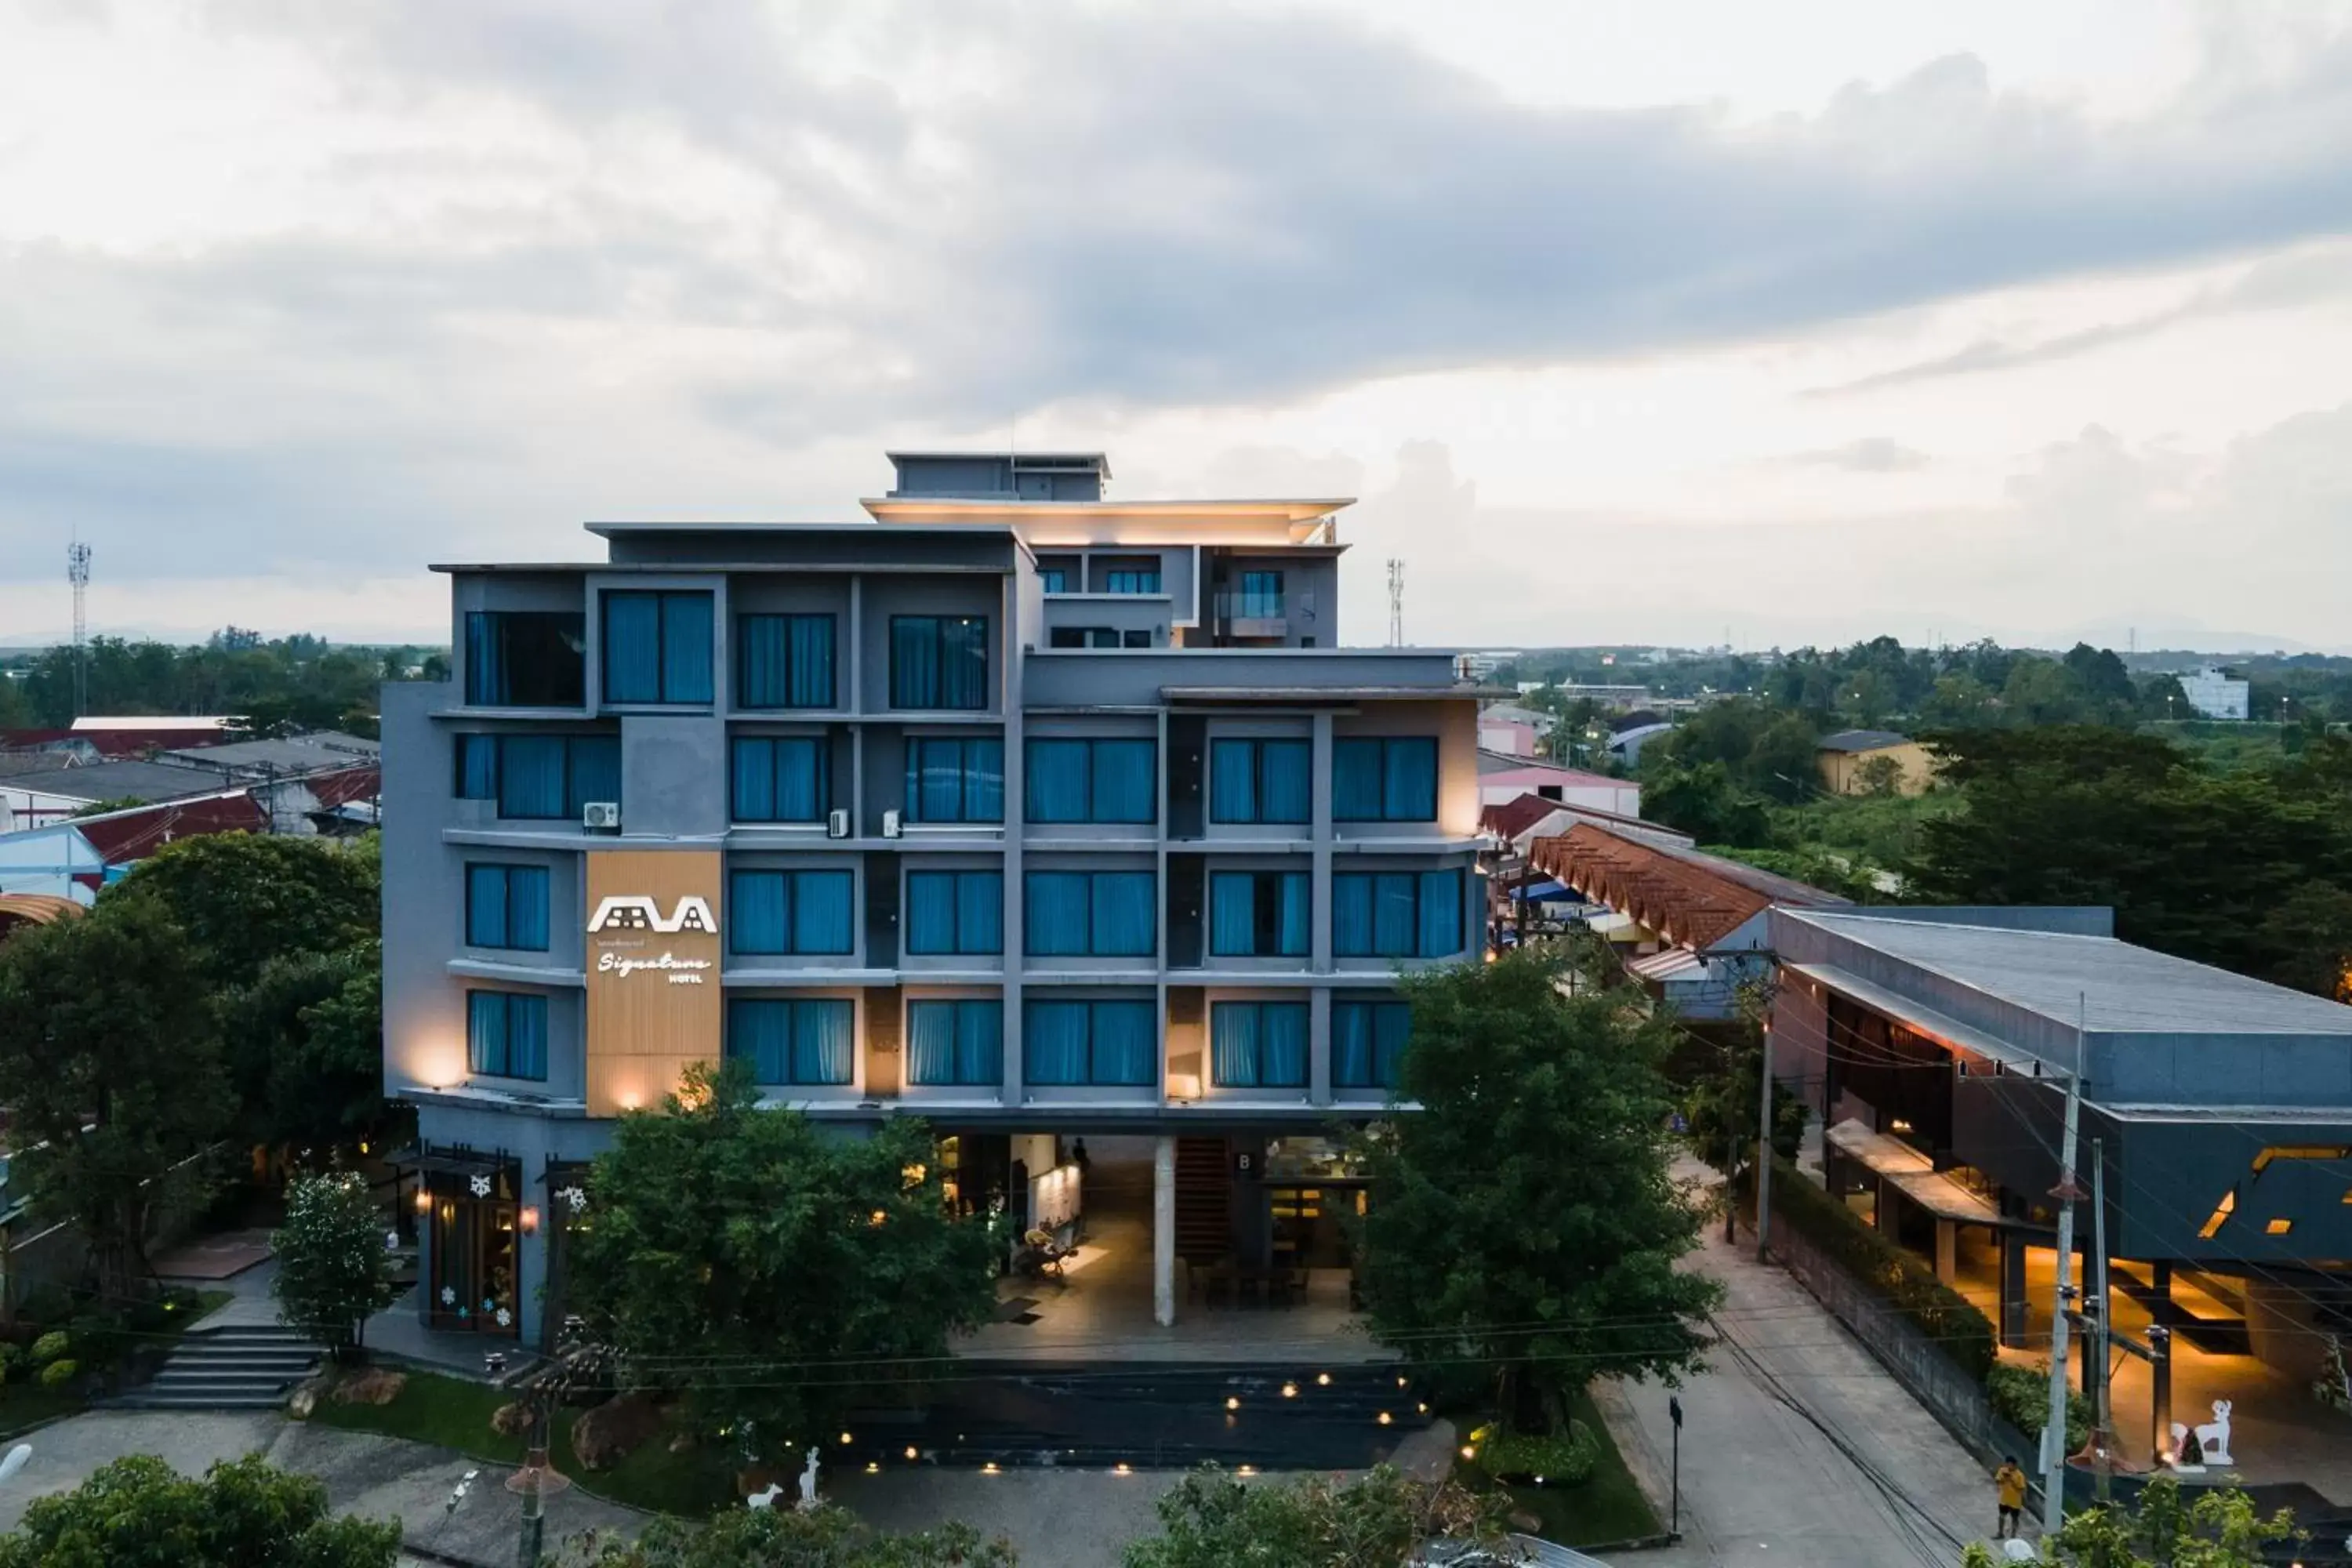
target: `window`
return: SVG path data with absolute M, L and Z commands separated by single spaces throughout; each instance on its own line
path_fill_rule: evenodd
M 585 803 L 622 801 L 619 738 L 608 735 L 477 734 L 457 736 L 456 792 L 459 798 L 495 800 L 499 817 L 519 819 L 578 819 Z
M 549 949 L 549 871 L 545 867 L 474 863 L 467 866 L 466 941 L 469 946 L 544 952 Z
M 823 822 L 830 805 L 831 761 L 829 742 L 823 736 L 738 737 L 732 741 L 731 792 L 732 819 L 740 822 Z
M 1332 1081 L 1337 1088 L 1394 1089 L 1398 1081 L 1398 1067 L 1411 1032 L 1411 1011 L 1409 1004 L 1390 1000 L 1334 1001 L 1331 1011 Z
M 845 870 L 736 870 L 730 876 L 729 917 L 730 952 L 740 954 L 847 954 L 853 951 L 853 873 Z
M 1067 570 L 1061 567 L 1039 567 L 1038 574 L 1042 592 L 1048 594 L 1060 594 L 1067 592 Z
M 907 742 L 905 792 L 906 820 L 919 823 L 1001 823 L 1003 819 L 1003 742 L 1002 738 L 909 737 Z
M 1211 876 L 1212 952 L 1218 955 L 1265 956 L 1307 956 L 1310 942 L 1308 875 L 1303 871 L 1217 871 Z
M 541 1080 L 547 1078 L 548 1007 L 545 995 L 479 990 L 467 993 L 467 1028 L 470 1073 L 481 1076 Z
M 1302 739 L 1218 739 L 1211 742 L 1211 821 L 1222 823 L 1252 824 L 1305 824 L 1310 820 L 1311 742 Z
M 967 954 L 1000 954 L 1003 951 L 1003 873 L 997 870 L 909 871 L 906 879 L 906 952 L 911 955 Z
M 577 612 L 469 612 L 466 618 L 466 701 L 477 706 L 537 706 L 579 708 L 584 703 L 584 615 Z
M 1024 939 L 1026 952 L 1038 956 L 1150 956 L 1155 953 L 1157 938 L 1153 873 L 1147 871 L 1031 871 L 1025 874 Z
M 1220 1087 L 1262 1088 L 1303 1087 L 1308 1082 L 1308 1007 L 1304 1002 L 1216 1002 L 1211 1007 L 1213 1081 Z
M 1153 646 L 1153 634 L 1150 630 L 1129 628 L 1121 633 L 1121 647 L 1129 649 L 1148 649 Z
M 1084 648 L 1087 642 L 1087 632 L 1085 628 L 1066 626 L 1055 626 L 1049 629 L 1049 648 Z
M 1334 741 L 1333 771 L 1334 817 L 1340 821 L 1433 821 L 1436 816 L 1437 746 L 1434 736 L 1345 737 Z
M 890 618 L 890 704 L 898 710 L 980 710 L 988 707 L 988 622 L 984 616 L 900 616 Z
M 1156 566 L 1146 568 L 1110 569 L 1105 575 L 1105 592 L 1116 595 L 1158 595 L 1162 592 L 1160 569 Z
M 609 703 L 709 704 L 713 700 L 712 644 L 712 595 L 706 591 L 609 591 L 603 594 L 603 702 Z
M 1034 1085 L 1152 1085 L 1157 1083 L 1158 1036 L 1154 1005 L 1149 1001 L 1030 1000 L 1024 1005 L 1024 1079 Z
M 908 1083 L 915 1086 L 996 1085 L 1003 1080 L 1003 1003 L 995 999 L 910 1001 L 907 1008 L 907 1065 Z
M 1332 877 L 1333 952 L 1339 957 L 1444 957 L 1457 954 L 1463 947 L 1463 882 L 1460 869 L 1421 872 L 1347 872 Z
M 1026 742 L 1025 819 L 1032 823 L 1156 823 L 1157 742 L 1151 740 L 1034 738 Z
M 1241 588 L 1236 614 L 1238 618 L 1280 618 L 1283 615 L 1283 573 L 1274 570 L 1256 570 L 1241 573 Z
M 854 1028 L 852 1002 L 835 998 L 737 998 L 728 1004 L 726 1055 L 751 1061 L 757 1083 L 796 1085 L 847 1085 L 854 1080 Z
M 736 675 L 738 705 L 749 709 L 829 709 L 835 705 L 835 621 L 831 614 L 747 614 L 737 617 Z

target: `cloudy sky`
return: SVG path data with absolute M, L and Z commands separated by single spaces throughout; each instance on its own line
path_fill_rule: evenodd
M 193 635 L 223 622 L 353 637 L 446 636 L 438 560 L 585 557 L 588 517 L 845 518 L 887 484 L 887 445 L 1102 446 L 1120 495 L 1351 493 L 1347 636 L 1383 637 L 1382 558 L 1403 557 L 1413 641 L 1799 644 L 1865 636 L 2352 647 L 2352 0 L 1334 0 L 1305 3 L 646 0 L 0 0 L 0 646 L 63 634 L 68 537 L 94 544 L 98 627 Z

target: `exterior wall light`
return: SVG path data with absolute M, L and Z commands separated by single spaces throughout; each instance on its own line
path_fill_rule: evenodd
M 420 1183 L 414 1197 L 414 1207 L 418 1214 L 425 1214 L 429 1212 L 432 1206 L 432 1196 L 428 1189 Z
M 538 1231 L 541 1221 L 540 1210 L 535 1206 L 527 1205 L 520 1209 L 519 1217 L 520 1228 L 524 1233 L 532 1234 Z

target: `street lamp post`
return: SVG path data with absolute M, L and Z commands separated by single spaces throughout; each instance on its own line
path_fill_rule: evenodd
M 1683 1408 L 1677 1396 L 1670 1395 L 1669 1411 L 1672 1426 L 1672 1441 L 1669 1541 L 1679 1542 L 1679 1442 L 1684 1421 Z

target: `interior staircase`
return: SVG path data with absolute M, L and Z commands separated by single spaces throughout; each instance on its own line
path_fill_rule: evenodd
M 193 1330 L 184 1334 L 152 1380 L 107 1402 L 115 1407 L 220 1410 L 275 1408 L 284 1402 L 289 1390 L 316 1370 L 325 1353 L 324 1348 L 287 1327 L 254 1324 Z
M 1230 1204 L 1231 1178 L 1227 1143 L 1221 1138 L 1180 1137 L 1176 1142 L 1174 1182 L 1175 1250 L 1179 1258 L 1188 1263 L 1209 1263 L 1233 1251 Z

